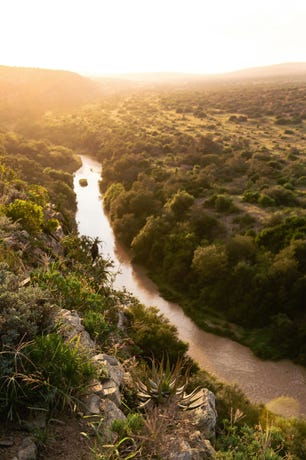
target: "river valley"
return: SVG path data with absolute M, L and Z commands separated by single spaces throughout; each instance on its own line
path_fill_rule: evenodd
M 285 416 L 306 416 L 306 369 L 287 360 L 275 361 L 264 361 L 258 358 L 246 347 L 226 338 L 202 331 L 186 316 L 179 305 L 165 300 L 161 297 L 155 285 L 147 276 L 143 268 L 131 263 L 131 259 L 128 253 L 115 239 L 112 229 L 103 209 L 103 203 L 99 188 L 99 181 L 101 177 L 101 165 L 87 156 L 81 155 L 82 167 L 75 173 L 74 182 L 74 189 L 77 196 L 77 213 L 76 217 L 79 234 L 88 236 L 93 238 L 97 237 L 102 241 L 100 249 L 104 257 L 110 257 L 114 263 L 114 270 L 117 274 L 114 284 L 114 288 L 121 289 L 125 288 L 147 306 L 155 305 L 176 327 L 180 338 L 189 344 L 189 354 L 200 366 L 214 375 L 220 380 L 229 383 L 237 383 L 252 402 L 267 404 L 270 409 Z M 87 178 L 88 186 L 83 187 L 79 184 L 79 180 Z

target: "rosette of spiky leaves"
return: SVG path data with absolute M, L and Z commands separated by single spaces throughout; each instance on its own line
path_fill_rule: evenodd
M 136 384 L 138 392 L 137 393 L 138 397 L 141 401 L 140 406 L 142 408 L 152 405 L 159 405 L 167 402 L 175 397 L 179 397 L 183 394 L 187 381 L 187 376 L 182 375 L 183 364 L 182 359 L 177 360 L 176 364 L 171 365 L 168 358 L 165 361 L 164 357 L 159 363 L 154 359 L 151 360 L 151 368 L 147 367 L 145 371 L 146 373 L 146 378 L 143 382 L 139 380 Z
M 173 365 L 170 364 L 169 359 L 162 359 L 160 364 L 153 359 L 151 369 L 147 368 L 147 376 L 145 381 L 137 381 L 138 397 L 141 401 L 139 407 L 144 408 L 151 406 L 156 406 L 168 403 L 174 401 L 180 409 L 186 410 L 189 409 L 194 409 L 202 404 L 202 391 L 198 388 L 188 394 L 184 391 L 187 385 L 190 367 L 184 365 L 184 361 L 180 359 Z

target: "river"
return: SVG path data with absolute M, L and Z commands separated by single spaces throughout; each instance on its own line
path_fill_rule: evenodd
M 99 185 L 101 178 L 101 164 L 87 156 L 81 155 L 82 166 L 74 175 L 74 189 L 77 196 L 77 213 L 76 218 L 79 234 L 88 236 L 93 238 L 98 237 L 102 241 L 100 249 L 103 256 L 112 258 L 114 265 L 114 270 L 117 274 L 114 284 L 115 288 L 120 289 L 125 288 L 147 306 L 155 305 L 176 327 L 180 338 L 189 344 L 189 355 L 204 369 L 216 376 L 219 380 L 229 383 L 237 383 L 252 402 L 265 404 L 272 410 L 285 416 L 306 416 L 306 369 L 287 360 L 275 361 L 264 361 L 258 358 L 246 347 L 226 338 L 202 331 L 186 316 L 179 305 L 165 300 L 161 297 L 154 283 L 147 277 L 144 269 L 132 263 L 128 252 L 116 241 L 108 219 L 103 210 L 103 199 L 100 194 Z M 81 187 L 78 180 L 82 178 L 86 178 L 89 184 L 85 187 Z

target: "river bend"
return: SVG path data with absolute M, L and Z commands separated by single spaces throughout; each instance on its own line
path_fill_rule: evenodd
M 101 178 L 101 164 L 87 156 L 81 155 L 82 166 L 74 175 L 74 189 L 77 196 L 77 213 L 76 218 L 79 234 L 94 238 L 98 236 L 101 241 L 101 254 L 114 260 L 114 269 L 117 274 L 114 285 L 117 289 L 125 288 L 147 306 L 155 305 L 176 327 L 180 338 L 189 344 L 189 354 L 200 366 L 214 375 L 220 380 L 229 383 L 237 383 L 252 402 L 267 404 L 268 407 L 284 415 L 306 416 L 306 369 L 287 360 L 275 361 L 264 361 L 256 357 L 248 348 L 229 339 L 205 332 L 196 326 L 184 313 L 179 305 L 165 300 L 161 297 L 154 283 L 147 277 L 144 269 L 132 263 L 128 252 L 116 241 L 108 219 L 103 210 L 103 199 L 100 194 L 99 185 Z M 78 180 L 82 178 L 86 178 L 88 182 L 88 187 L 81 187 Z

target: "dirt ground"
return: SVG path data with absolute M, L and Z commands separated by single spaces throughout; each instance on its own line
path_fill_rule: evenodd
M 36 440 L 40 440 L 38 452 L 38 460 L 92 460 L 94 456 L 90 449 L 93 445 L 93 439 L 88 439 L 80 433 L 88 431 L 86 424 L 82 419 L 75 416 L 72 416 L 51 424 L 47 432 L 36 432 Z M 20 446 L 24 438 L 29 436 L 29 433 L 0 425 L 0 439 L 5 439 L 13 441 L 13 445 L 9 447 L 0 447 L 0 460 L 12 460 L 17 454 Z

